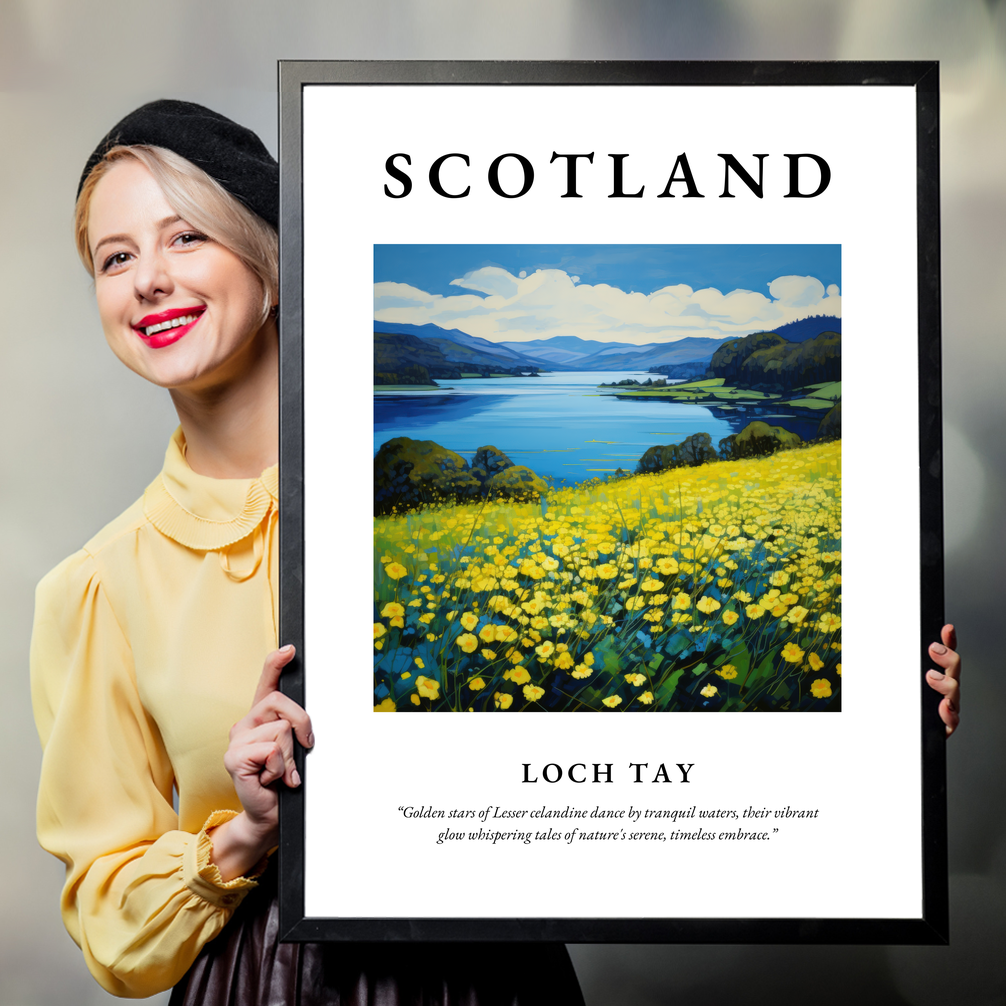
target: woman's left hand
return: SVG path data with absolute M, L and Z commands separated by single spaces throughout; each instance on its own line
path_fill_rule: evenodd
M 949 624 L 943 627 L 941 634 L 942 643 L 932 643 L 929 648 L 929 655 L 943 670 L 930 669 L 925 677 L 929 686 L 944 696 L 939 706 L 939 714 L 944 723 L 948 737 L 953 733 L 959 724 L 960 714 L 960 685 L 961 659 L 957 651 L 957 641 L 955 627 Z

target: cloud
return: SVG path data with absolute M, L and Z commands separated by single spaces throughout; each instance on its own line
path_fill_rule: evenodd
M 647 295 L 603 284 L 584 284 L 561 269 L 540 269 L 529 275 L 514 276 L 505 269 L 493 266 L 475 270 L 450 282 L 462 292 L 447 296 L 427 292 L 410 285 L 389 281 L 374 284 L 374 316 L 377 321 L 418 325 L 433 324 L 497 342 L 570 335 L 601 341 L 620 341 L 635 345 L 674 341 L 691 336 L 722 338 L 763 330 L 814 315 L 841 315 L 841 294 L 836 284 L 825 288 L 821 281 L 811 276 L 781 276 L 767 284 L 768 294 L 740 289 L 724 292 L 714 288 L 695 289 L 683 284 L 667 286 Z

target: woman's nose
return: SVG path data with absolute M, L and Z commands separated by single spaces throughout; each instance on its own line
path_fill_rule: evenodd
M 139 256 L 134 273 L 134 287 L 137 299 L 141 301 L 154 301 L 173 292 L 173 282 L 170 275 L 169 265 L 165 257 L 158 249 Z

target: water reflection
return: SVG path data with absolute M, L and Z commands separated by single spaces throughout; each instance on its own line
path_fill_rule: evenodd
M 708 432 L 715 448 L 721 438 L 740 430 L 756 417 L 786 428 L 808 440 L 816 434 L 818 418 L 803 419 L 779 413 L 778 408 L 723 409 L 687 403 L 624 398 L 598 393 L 598 385 L 630 378 L 642 381 L 653 375 L 636 372 L 568 372 L 529 377 L 471 379 L 442 383 L 444 388 L 403 392 L 374 390 L 374 449 L 395 436 L 434 441 L 470 460 L 479 446 L 491 445 L 505 452 L 512 460 L 559 482 L 577 482 L 622 468 L 631 471 L 642 454 L 651 446 L 677 442 L 694 433 Z

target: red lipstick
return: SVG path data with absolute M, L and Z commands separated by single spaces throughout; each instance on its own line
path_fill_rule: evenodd
M 178 341 L 192 329 L 205 310 L 205 306 L 195 306 L 191 307 L 171 309 L 158 313 L 147 315 L 132 325 L 134 332 L 151 348 L 161 348 Z M 182 319 L 190 319 L 182 323 L 178 323 Z

